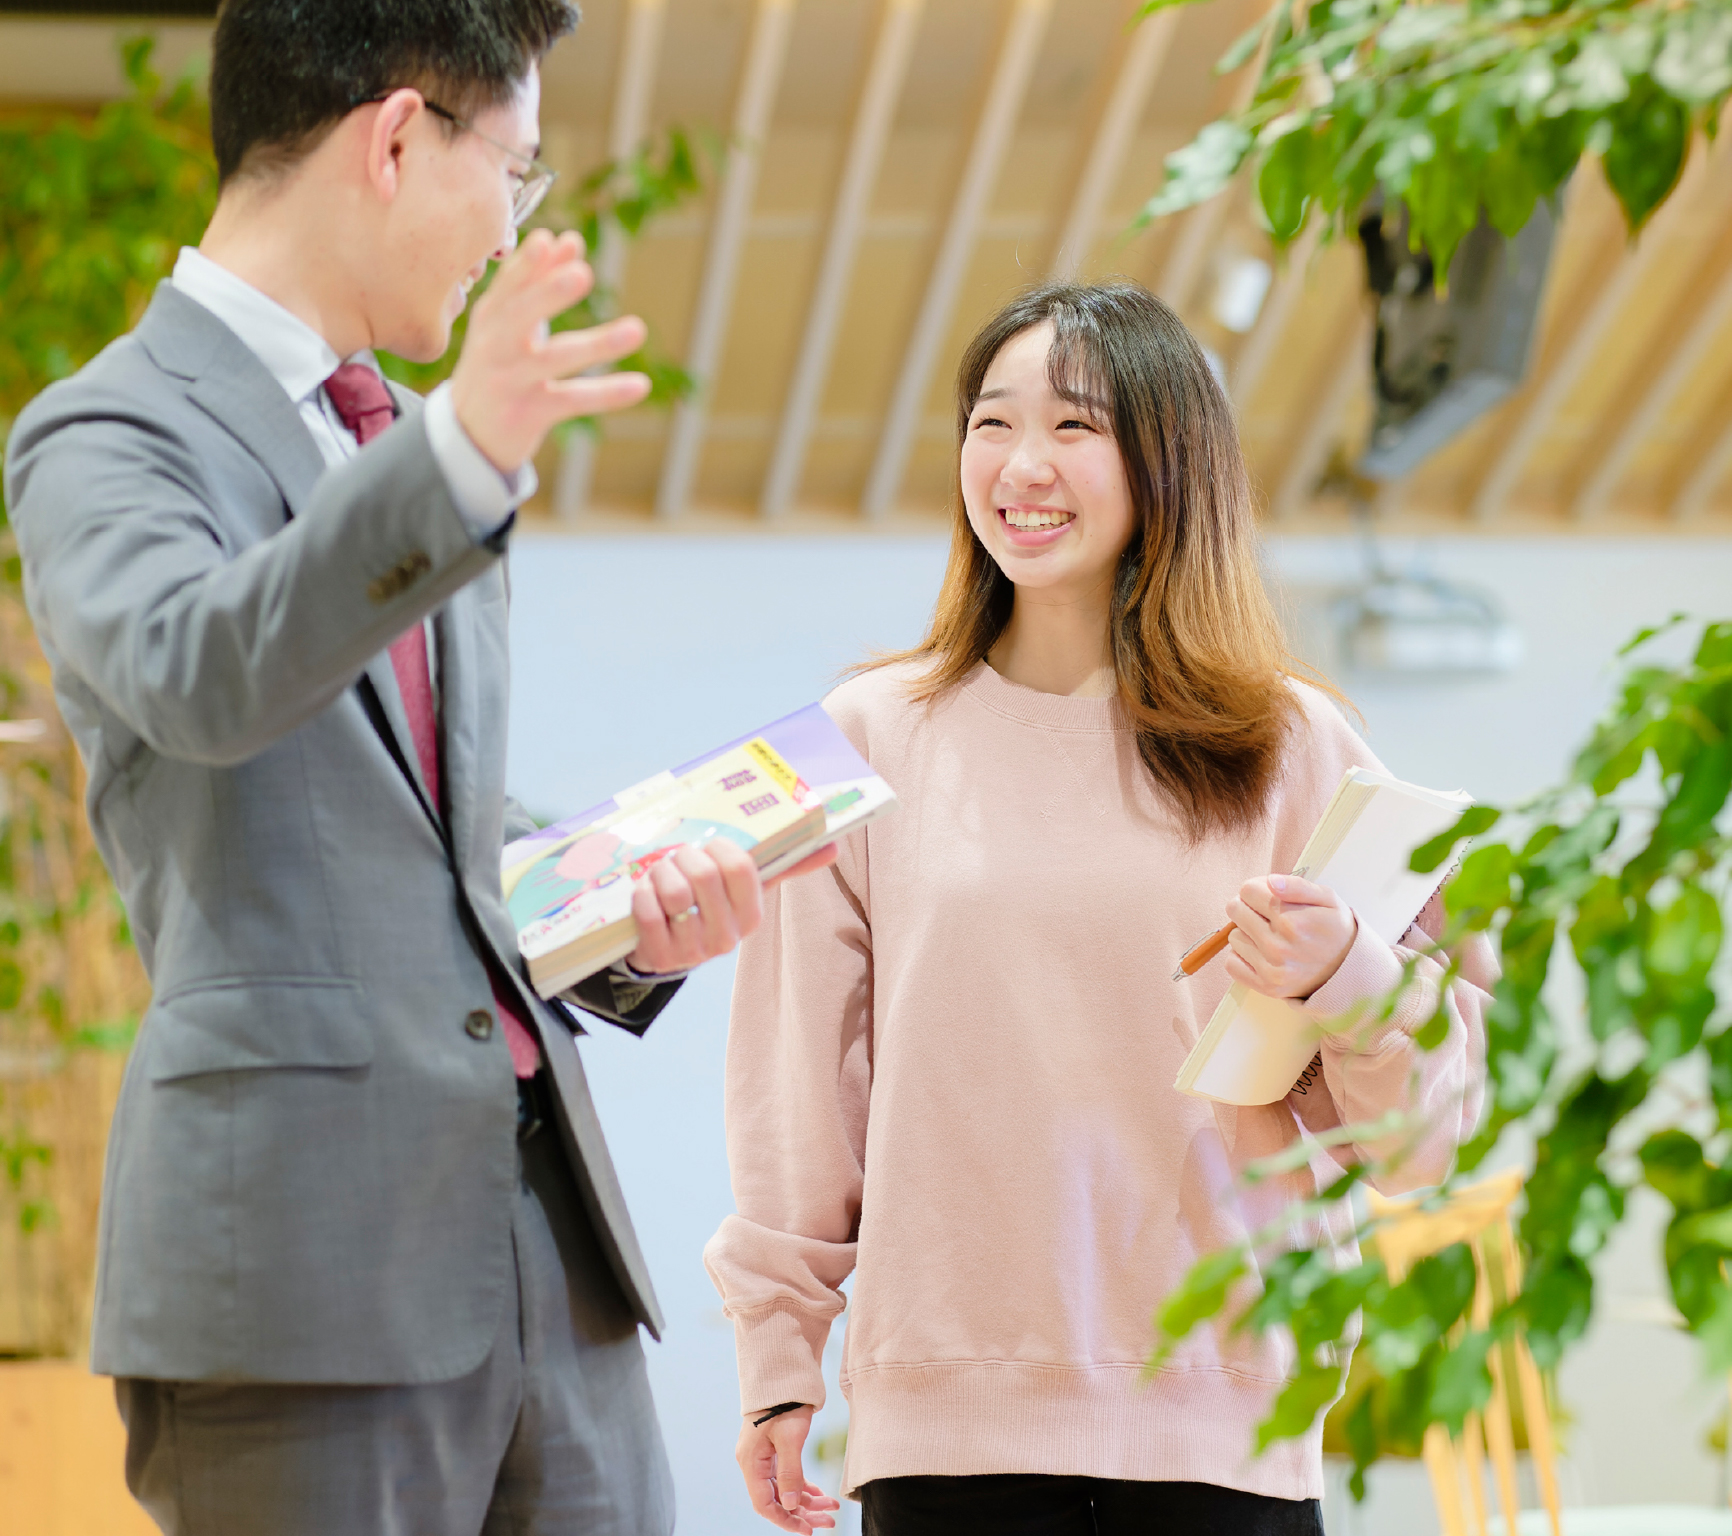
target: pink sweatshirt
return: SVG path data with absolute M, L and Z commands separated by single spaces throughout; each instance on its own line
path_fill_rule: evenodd
M 1419 1105 L 1432 1129 L 1392 1183 L 1405 1188 L 1438 1181 L 1480 1112 L 1490 948 L 1479 943 L 1450 993 L 1448 1038 L 1427 1054 L 1409 1036 L 1432 1012 L 1428 979 L 1368 1038 L 1325 1041 L 1321 1082 L 1265 1108 L 1224 1108 L 1174 1090 L 1175 1074 L 1229 984 L 1218 961 L 1188 983 L 1170 980 L 1178 955 L 1221 923 L 1224 904 L 1247 878 L 1290 869 L 1345 768 L 1377 761 L 1324 695 L 1301 687 L 1306 712 L 1264 816 L 1249 830 L 1191 845 L 1150 783 L 1112 701 L 1042 694 L 1010 683 L 984 665 L 929 707 L 909 702 L 902 667 L 869 672 L 834 691 L 826 707 L 901 799 L 896 814 L 845 841 L 834 870 L 771 890 L 761 931 L 741 947 L 727 1056 L 727 1128 L 736 1208 L 706 1248 L 706 1263 L 735 1327 L 744 1410 L 824 1399 L 819 1360 L 848 1275 L 855 1274 L 841 1381 L 851 1407 L 845 1488 L 895 1475 L 1021 1472 L 1209 1482 L 1291 1499 L 1321 1496 L 1320 1428 L 1251 1459 L 1252 1436 L 1291 1364 L 1289 1340 L 1200 1329 L 1153 1380 L 1143 1380 L 1157 1306 L 1197 1258 L 1241 1238 L 1328 1177 L 1329 1159 L 1251 1191 L 1234 1186 L 1234 1170 L 1316 1131 Z M 1406 954 L 1363 930 L 1343 966 L 1307 1005 L 1322 1020 L 1395 986 Z

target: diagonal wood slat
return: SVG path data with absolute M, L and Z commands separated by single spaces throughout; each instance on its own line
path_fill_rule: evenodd
M 656 515 L 667 520 L 686 510 L 702 446 L 709 401 L 729 320 L 743 241 L 757 182 L 757 172 L 785 59 L 795 0 L 758 0 L 729 146 L 685 362 L 696 381 L 695 394 L 676 407 L 657 496 Z
M 1624 250 L 1615 269 L 1583 314 L 1570 323 L 1565 345 L 1527 402 L 1514 404 L 1515 426 L 1483 477 L 1471 505 L 1472 517 L 1483 525 L 1505 510 L 1534 452 L 1551 427 L 1559 411 L 1619 319 L 1621 312 L 1648 279 L 1648 272 L 1700 180 L 1702 162 L 1699 157 L 1692 161 L 1683 184 L 1653 217 L 1633 247 Z
M 980 219 L 995 185 L 1052 10 L 1054 0 L 1018 0 L 1001 48 L 946 229 L 904 357 L 862 501 L 862 509 L 869 518 L 881 518 L 890 511 L 911 452 L 928 384 L 975 240 Z
M 846 161 L 760 505 L 760 513 L 769 519 L 784 516 L 794 498 L 832 356 L 836 335 L 861 236 L 924 6 L 924 0 L 887 0 L 852 132 Z
M 650 105 L 660 47 L 666 0 L 629 0 L 606 153 L 615 163 L 626 159 L 642 145 L 648 132 Z M 560 521 L 580 518 L 588 503 L 596 451 L 596 439 L 587 431 L 573 431 L 563 440 L 554 495 L 554 514 Z M 628 245 L 611 226 L 603 226 L 597 251 L 592 254 L 597 285 L 617 295 L 625 279 Z
M 1056 249 L 1050 273 L 1054 280 L 1073 281 L 1079 276 L 1099 234 L 1106 203 L 1116 185 L 1151 88 L 1168 55 L 1179 20 L 1176 8 L 1145 15 L 1137 21 L 1089 152 Z
M 1724 346 L 1728 329 L 1732 324 L 1732 267 L 1726 268 L 1705 305 L 1692 319 L 1690 330 L 1665 363 L 1663 369 L 1584 483 L 1572 511 L 1577 522 L 1601 518 L 1612 508 L 1613 499 L 1636 456 L 1665 419 L 1685 385 L 1717 349 Z

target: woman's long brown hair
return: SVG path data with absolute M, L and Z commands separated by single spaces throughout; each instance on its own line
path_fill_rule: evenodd
M 1048 284 L 1017 297 L 984 325 L 964 353 L 956 382 L 958 452 L 991 362 L 1013 336 L 1049 321 L 1055 330 L 1047 368 L 1056 392 L 1111 416 L 1130 491 L 1135 529 L 1117 570 L 1109 623 L 1119 700 L 1148 771 L 1174 804 L 1193 838 L 1249 826 L 1264 810 L 1288 733 L 1302 710 L 1288 679 L 1298 674 L 1259 572 L 1251 492 L 1230 405 L 1194 338 L 1169 307 L 1134 283 L 1118 281 L 1094 285 Z M 927 635 L 913 650 L 876 657 L 868 667 L 911 661 L 928 663 L 911 692 L 926 701 L 954 685 L 984 660 L 1010 619 L 1015 589 L 970 527 L 959 478 L 954 489 L 952 546 L 948 567 Z

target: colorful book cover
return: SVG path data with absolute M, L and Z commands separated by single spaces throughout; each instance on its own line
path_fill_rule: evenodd
M 546 958 L 628 915 L 633 882 L 676 847 L 724 834 L 742 842 L 742 830 L 711 818 L 671 815 L 669 808 L 685 782 L 742 750 L 761 745 L 786 768 L 803 792 L 824 807 L 824 823 L 759 865 L 766 878 L 783 871 L 825 843 L 847 834 L 894 807 L 894 795 L 819 704 L 812 704 L 767 726 L 621 792 L 606 801 L 512 843 L 503 851 L 502 872 L 507 904 L 519 928 L 520 945 L 534 973 L 552 962 Z M 588 893 L 581 920 L 573 905 Z M 591 920 L 590 905 L 602 914 Z
M 809 833 L 818 803 L 796 773 L 761 736 L 750 738 L 649 789 L 636 792 L 598 818 L 583 821 L 556 839 L 538 838 L 532 857 L 515 861 L 505 873 L 505 895 L 526 956 L 533 958 L 551 944 L 563 945 L 629 915 L 632 883 L 676 849 L 724 838 L 749 851 L 770 843 L 778 853 L 791 834 L 797 841 Z

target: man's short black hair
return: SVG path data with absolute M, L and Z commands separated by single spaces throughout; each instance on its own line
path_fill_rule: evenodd
M 221 184 L 240 173 L 266 173 L 289 166 L 308 152 L 358 103 L 409 85 L 463 117 L 506 101 L 550 47 L 577 24 L 579 12 L 574 0 L 223 0 L 213 39 L 210 91 L 212 137 Z

